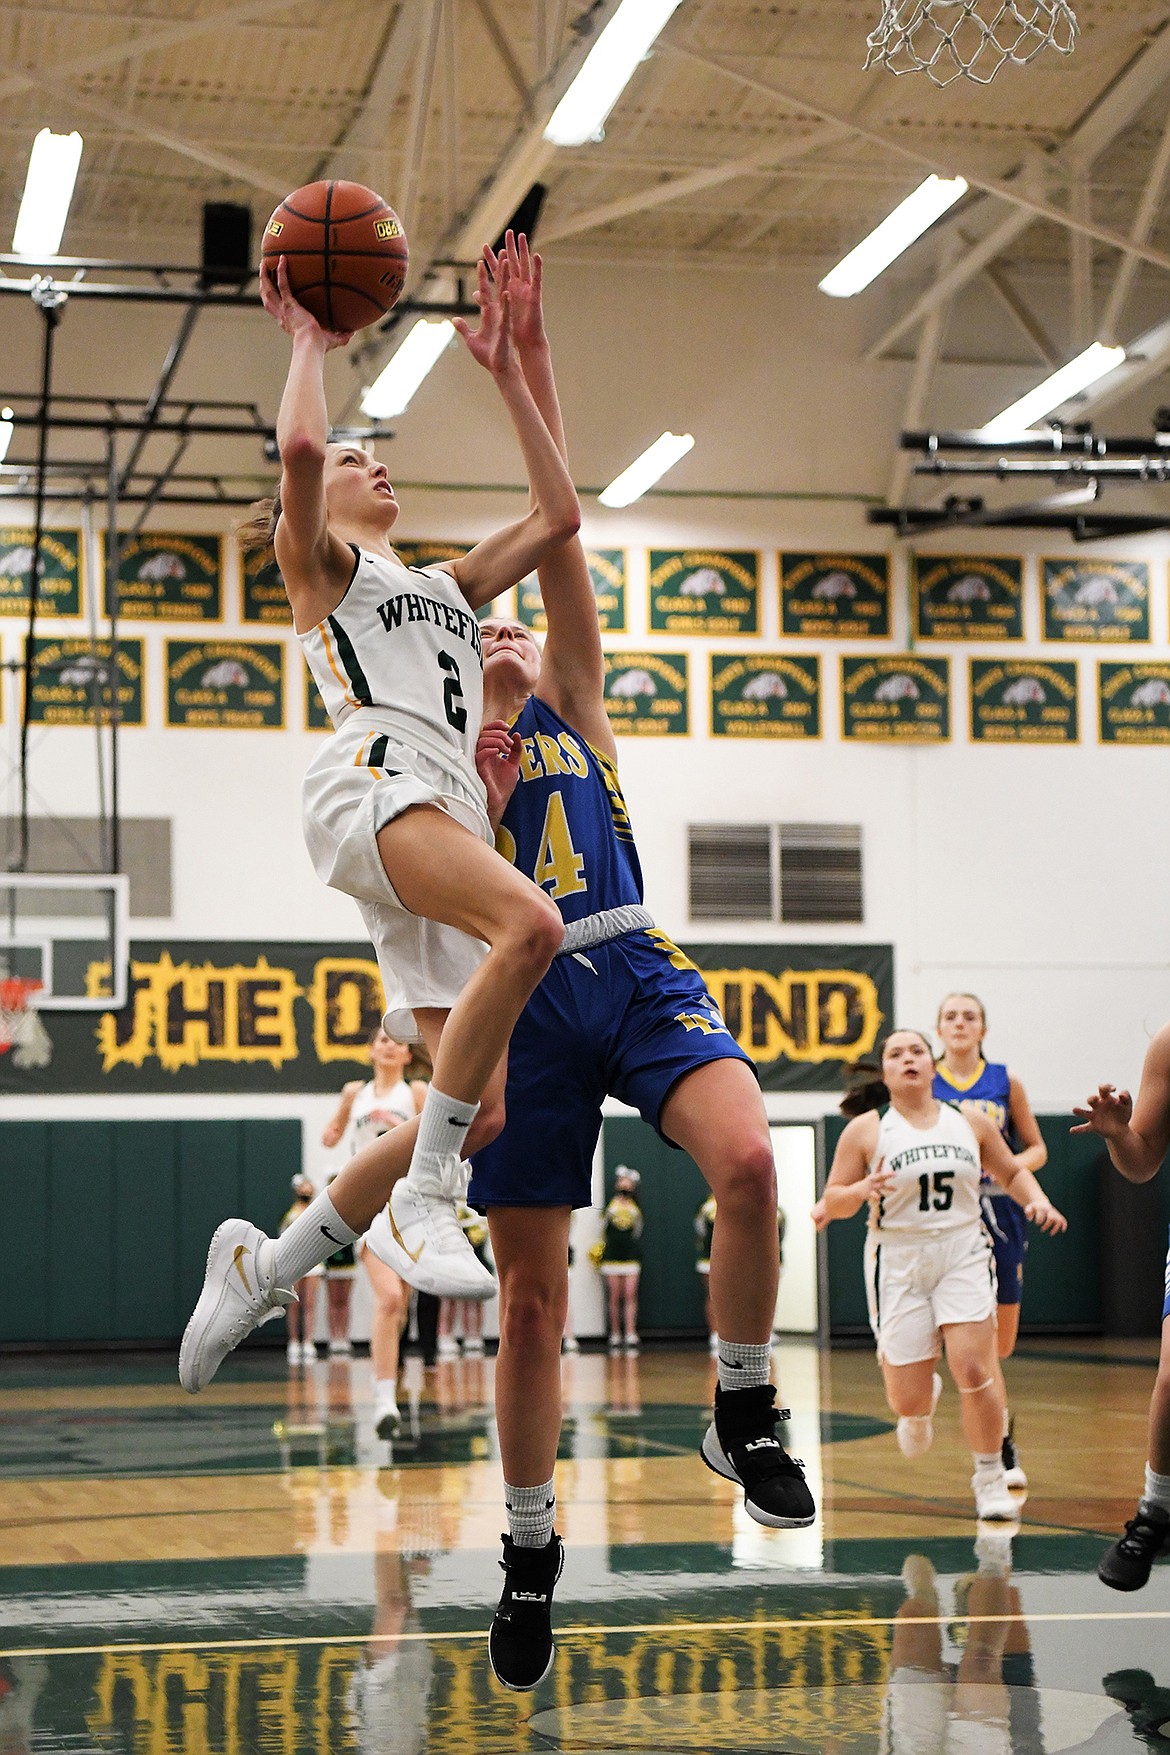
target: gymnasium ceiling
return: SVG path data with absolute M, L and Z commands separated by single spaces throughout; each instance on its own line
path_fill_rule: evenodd
M 1070 58 L 1046 50 L 1028 69 L 1007 68 L 987 87 L 960 81 L 940 92 L 925 78 L 861 70 L 880 0 L 684 0 L 624 94 L 598 143 L 555 151 L 541 143 L 542 128 L 564 83 L 583 15 L 603 21 L 613 0 L 420 0 L 313 1 L 8 0 L 1 13 L 0 224 L 12 227 L 33 131 L 80 129 L 87 145 L 64 248 L 75 255 L 196 261 L 203 201 L 247 202 L 259 228 L 282 192 L 321 175 L 344 176 L 379 186 L 402 212 L 412 243 L 412 294 L 427 299 L 445 288 L 427 264 L 471 258 L 478 243 L 496 233 L 534 180 L 548 185 L 539 241 L 550 257 L 616 265 L 681 260 L 753 269 L 801 265 L 818 277 L 930 171 L 967 176 L 973 191 L 916 251 L 916 279 L 893 326 L 874 336 L 869 356 L 923 357 L 925 317 L 948 296 L 978 285 L 999 314 L 1003 357 L 1056 365 L 1091 338 L 1131 337 L 1137 284 L 1161 286 L 1170 263 L 1170 212 L 1162 198 L 1170 151 L 1170 24 L 1166 5 L 1142 0 L 1075 0 L 1081 36 Z M 1028 288 L 1053 282 L 1041 319 Z

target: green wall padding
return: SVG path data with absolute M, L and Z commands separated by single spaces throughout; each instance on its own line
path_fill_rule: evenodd
M 610 1118 L 604 1122 L 605 1199 L 612 1195 L 614 1170 L 620 1162 L 640 1171 L 639 1203 L 644 1214 L 643 1265 L 639 1289 L 639 1324 L 641 1332 L 705 1331 L 704 1287 L 695 1269 L 694 1217 L 709 1191 L 694 1161 L 684 1152 L 668 1147 L 646 1123 L 634 1118 Z
M 290 1202 L 289 1181 L 302 1164 L 301 1121 L 241 1120 L 237 1121 L 0 1122 L 0 1160 L 8 1187 L 20 1190 L 21 1243 L 7 1253 L 0 1276 L 0 1344 L 129 1341 L 177 1343 L 199 1291 L 211 1232 L 225 1216 L 247 1216 L 264 1228 L 274 1228 Z

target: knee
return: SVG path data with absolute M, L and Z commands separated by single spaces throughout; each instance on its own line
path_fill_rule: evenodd
M 391 1324 L 400 1324 L 405 1316 L 409 1294 L 406 1286 L 400 1282 L 396 1290 L 380 1290 L 377 1296 L 376 1305 L 378 1315 L 385 1321 Z
M 503 1130 L 506 1114 L 504 1098 L 502 1094 L 483 1101 L 470 1127 L 463 1148 L 464 1157 L 469 1158 L 493 1142 Z
M 983 1390 L 991 1386 L 993 1382 L 993 1373 L 990 1361 L 984 1357 L 961 1355 L 954 1358 L 948 1358 L 949 1367 L 957 1388 L 962 1392 L 973 1392 Z
M 724 1159 L 713 1185 L 721 1212 L 729 1206 L 756 1213 L 773 1215 L 777 1207 L 777 1184 L 775 1163 L 769 1137 L 754 1134 L 741 1141 L 733 1142 Z
M 510 924 L 507 952 L 510 965 L 528 969 L 535 984 L 547 970 L 562 944 L 565 930 L 563 920 L 554 903 L 541 891 L 534 889 Z
M 500 1301 L 500 1343 L 530 1355 L 538 1351 L 553 1350 L 559 1353 L 567 1313 L 568 1290 L 567 1280 L 552 1284 L 502 1284 Z

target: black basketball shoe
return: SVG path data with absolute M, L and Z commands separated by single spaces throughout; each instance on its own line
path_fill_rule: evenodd
M 1026 1491 L 1028 1484 L 1027 1476 L 1020 1461 L 1014 1438 L 1014 1419 L 1009 1426 L 1008 1434 L 1003 1439 L 1001 1450 L 1001 1458 L 1008 1487 L 1014 1491 Z
M 526 1691 L 535 1688 L 550 1672 L 555 1650 L 552 1631 L 551 1610 L 554 1589 L 564 1564 L 564 1545 L 555 1530 L 543 1548 L 518 1547 L 509 1536 L 503 1535 L 503 1558 L 499 1563 L 505 1575 L 504 1588 L 489 1631 L 488 1647 L 491 1666 L 498 1681 L 509 1690 Z
M 1127 1521 L 1124 1534 L 1104 1555 L 1098 1567 L 1098 1577 L 1107 1585 L 1117 1590 L 1130 1591 L 1144 1587 L 1148 1581 L 1154 1560 L 1170 1546 L 1170 1513 L 1154 1505 L 1144 1511 L 1140 1505 L 1134 1517 Z
M 757 1523 L 776 1528 L 806 1527 L 814 1522 L 816 1508 L 799 1460 L 789 1456 L 774 1429 L 781 1419 L 788 1418 L 788 1410 L 775 1409 L 775 1386 L 768 1384 L 727 1392 L 716 1388 L 714 1414 L 701 1445 L 701 1457 L 712 1471 L 743 1486 L 746 1511 Z

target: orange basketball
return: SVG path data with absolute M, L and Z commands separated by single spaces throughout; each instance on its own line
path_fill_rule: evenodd
M 362 185 L 346 181 L 322 180 L 293 191 L 275 210 L 264 230 L 261 256 L 264 263 L 285 256 L 290 287 L 299 302 L 329 331 L 358 330 L 375 322 L 395 304 L 405 283 L 408 263 L 408 243 L 397 215 L 378 194 Z

